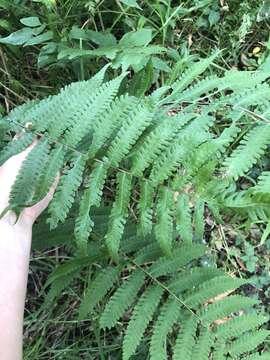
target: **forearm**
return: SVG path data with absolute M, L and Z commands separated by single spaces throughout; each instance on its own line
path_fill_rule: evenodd
M 23 318 L 25 298 L 27 282 L 31 241 L 31 226 L 23 227 L 19 224 L 13 226 L 0 219 L 0 325 L 1 329 L 0 344 L 0 359 L 11 360 L 22 360 L 22 336 Z

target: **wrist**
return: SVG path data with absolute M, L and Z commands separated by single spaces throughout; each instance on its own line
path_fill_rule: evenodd
M 16 223 L 7 221 L 7 217 L 0 220 L 0 247 L 3 251 L 4 249 L 11 250 L 17 253 L 29 254 L 31 246 L 32 226 L 23 224 L 19 222 Z
M 3 216 L 4 217 L 0 219 L 0 226 L 8 226 L 15 231 L 23 230 L 28 232 L 30 231 L 31 233 L 33 223 L 32 223 L 31 219 L 26 216 L 22 216 L 22 214 L 17 218 L 16 214 L 12 211 L 9 211 L 8 213 Z

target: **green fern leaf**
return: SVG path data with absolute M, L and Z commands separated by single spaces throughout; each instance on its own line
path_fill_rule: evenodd
M 158 305 L 160 301 L 163 291 L 161 287 L 154 285 L 146 290 L 139 300 L 134 309 L 125 334 L 123 345 L 123 360 L 127 360 L 135 353 L 136 349 L 139 344 L 148 325 L 152 319 Z
M 233 95 L 230 102 L 233 107 L 233 109 L 230 115 L 231 118 L 235 121 L 240 119 L 243 114 L 245 114 L 245 110 L 249 108 L 248 107 L 257 105 L 262 104 L 269 101 L 270 100 L 270 96 L 269 91 L 270 90 L 269 85 L 265 84 L 260 84 L 262 85 L 255 87 L 252 92 L 250 90 L 245 93 L 243 91 L 240 96 L 237 96 Z
M 191 261 L 200 257 L 204 255 L 205 251 L 205 246 L 197 244 L 195 245 L 184 245 L 180 246 L 173 251 L 171 258 L 163 257 L 158 260 L 150 267 L 149 272 L 152 276 L 157 277 L 165 275 L 176 272 L 182 267 Z
M 49 292 L 46 294 L 44 303 L 42 304 L 42 308 L 47 308 L 53 305 L 56 299 L 61 295 L 62 295 L 64 290 L 69 287 L 72 282 L 75 278 L 80 276 L 80 271 L 75 270 L 75 271 L 69 273 L 60 277 L 59 278 L 52 282 Z
M 159 193 L 156 214 L 157 212 L 157 222 L 155 226 L 155 235 L 158 242 L 160 246 L 163 251 L 167 256 L 171 256 L 172 241 L 173 235 L 173 219 L 172 215 L 173 215 L 172 211 L 174 199 L 174 195 L 172 191 L 165 187 L 161 187 Z
M 226 176 L 235 180 L 236 180 L 251 168 L 264 153 L 270 140 L 270 125 L 261 125 L 257 126 L 248 133 L 240 143 L 240 144 L 232 153 L 230 157 L 225 160 L 223 170 Z
M 140 265 L 151 262 L 155 261 L 163 255 L 163 253 L 160 247 L 156 241 L 155 242 L 148 244 L 150 245 L 145 246 L 140 250 L 136 253 L 135 260 L 138 265 Z
M 166 338 L 168 334 L 172 329 L 174 324 L 177 322 L 180 312 L 180 307 L 178 302 L 174 299 L 170 299 L 161 307 L 160 314 L 154 326 L 150 344 L 150 360 L 167 360 L 166 342 Z
M 82 175 L 84 170 L 85 162 L 85 156 L 79 155 L 73 162 L 73 166 L 70 170 L 65 170 L 64 174 L 61 178 L 61 180 L 53 200 L 49 206 L 49 210 L 50 218 L 47 220 L 52 230 L 58 225 L 59 221 L 64 222 L 72 205 L 73 204 L 76 192 L 80 185 L 82 180 Z
M 241 310 L 248 308 L 257 303 L 255 300 L 245 297 L 238 295 L 228 296 L 224 299 L 213 303 L 202 309 L 199 313 L 200 319 L 205 323 L 210 323 L 218 319 L 222 319 L 228 316 L 233 313 L 235 313 Z M 240 333 L 236 334 L 236 336 Z M 231 324 L 234 325 L 234 323 Z
M 250 169 L 264 153 L 269 143 L 270 139 L 270 125 L 261 125 L 253 128 L 244 138 L 240 143 L 240 144 L 232 153 L 230 157 L 226 159 L 223 166 L 223 170 L 225 174 L 225 176 L 236 180 Z
M 121 268 L 117 267 L 113 268 L 114 267 L 109 267 L 99 271 L 95 279 L 91 281 L 86 291 L 83 299 L 80 305 L 79 312 L 79 320 L 85 319 L 88 314 L 92 312 L 95 306 L 101 301 L 117 280 L 119 276 Z
M 195 359 L 205 360 L 209 360 L 209 354 L 214 343 L 214 337 L 212 333 L 207 328 L 203 328 L 202 330 L 201 328 L 200 334 L 194 347 L 190 360 Z
M 96 75 L 89 80 L 80 82 L 73 83 L 63 88 L 58 95 L 49 97 L 49 98 L 42 100 L 36 105 L 27 110 L 21 120 L 22 123 L 31 123 L 35 129 L 39 132 L 47 131 L 52 138 L 57 139 L 79 118 L 89 98 L 89 94 L 94 93 L 101 86 L 107 66 L 103 67 Z
M 146 236 L 150 234 L 152 229 L 153 205 L 153 198 L 154 190 L 149 181 L 143 181 L 143 179 L 140 183 L 140 199 L 138 204 L 139 218 L 139 234 L 140 234 L 145 237 Z
M 173 360 L 193 360 L 192 355 L 193 349 L 195 342 L 196 331 L 198 322 L 198 319 L 194 316 L 188 316 L 182 324 L 178 335 L 176 341 L 173 354 Z
M 32 202 L 34 194 L 36 184 L 40 175 L 44 171 L 45 171 L 44 167 L 49 151 L 49 145 L 47 140 L 43 141 L 43 140 L 37 143 L 30 152 L 24 161 L 15 182 L 12 187 L 10 195 L 9 202 L 11 207 L 23 206 L 24 207 Z
M 263 171 L 259 177 L 258 176 L 257 184 L 251 189 L 253 193 L 258 194 L 269 194 L 270 192 L 270 172 L 268 171 Z
M 105 240 L 110 253 L 113 259 L 117 260 L 120 243 L 124 230 L 124 226 L 126 222 L 128 214 L 128 208 L 131 191 L 132 179 L 131 175 L 123 172 L 119 172 L 117 176 L 117 181 L 118 185 L 117 189 L 116 198 L 111 211 L 107 234 L 106 235 Z
M 50 154 L 47 160 L 46 166 L 46 170 L 40 177 L 37 184 L 35 193 L 34 198 L 36 203 L 37 202 L 44 198 L 49 191 L 62 167 L 64 162 L 65 151 L 64 147 L 61 145 L 55 148 Z
M 212 90 L 219 87 L 218 86 L 222 80 L 216 76 L 212 76 L 207 78 L 206 78 L 198 82 L 184 91 L 180 95 L 176 97 L 176 101 L 177 103 L 194 101 L 201 97 L 201 95 L 205 95 Z
M 41 102 L 38 100 L 30 100 L 32 101 L 28 101 L 24 104 L 20 105 L 15 108 L 11 110 L 9 114 L 3 118 L 5 122 L 10 124 L 12 130 L 17 133 L 20 133 L 23 125 L 23 120 L 26 113 L 35 106 Z
M 93 122 L 97 117 L 108 109 L 110 104 L 116 95 L 125 74 L 105 83 L 97 89 L 97 90 L 93 95 L 89 97 L 80 110 L 80 114 L 68 129 L 65 134 L 64 141 L 70 146 L 74 146 L 80 142 L 88 133 L 93 126 Z
M 75 235 L 78 247 L 82 252 L 85 252 L 89 236 L 94 224 L 90 217 L 90 211 L 93 206 L 99 207 L 100 205 L 103 189 L 105 181 L 107 175 L 108 165 L 103 162 L 99 163 L 96 163 L 92 172 L 88 183 L 87 188 L 84 192 L 82 198 L 80 202 L 79 214 L 76 220 L 75 229 Z
M 258 347 L 261 343 L 263 343 L 270 333 L 270 331 L 264 330 L 258 330 L 255 332 L 251 332 L 247 334 L 242 335 L 241 337 L 233 342 L 229 345 L 228 344 L 227 351 L 234 357 L 238 357 L 243 354 L 251 351 Z
M 49 277 L 45 284 L 45 288 L 52 284 L 56 281 L 60 280 L 66 276 L 70 274 L 76 273 L 80 273 L 81 269 L 85 267 L 90 266 L 93 262 L 93 260 L 97 260 L 98 259 L 93 259 L 90 257 L 79 257 L 81 258 L 76 258 L 68 261 L 62 264 L 55 269 Z
M 219 52 L 215 52 L 213 55 L 206 59 L 201 60 L 198 62 L 193 64 L 193 66 L 185 72 L 179 80 L 178 80 L 172 85 L 173 91 L 172 95 L 176 95 L 176 93 L 180 93 L 183 90 L 202 74 L 210 65 L 215 59 L 219 54 Z
M 106 155 L 113 166 L 118 166 L 121 161 L 128 153 L 139 137 L 146 128 L 150 123 L 152 119 L 152 113 L 143 105 L 138 105 L 133 111 L 130 115 L 128 120 L 122 124 L 123 125 L 118 132 L 114 140 L 111 144 Z
M 231 291 L 247 283 L 247 280 L 235 278 L 231 278 L 227 276 L 219 276 L 221 277 L 216 277 L 205 282 L 192 291 L 190 295 L 188 295 L 183 299 L 186 305 L 193 308 L 202 304 L 206 301 L 213 298 L 218 295 L 227 291 Z
M 258 85 L 260 84 L 268 77 L 266 72 L 258 71 L 255 72 L 245 71 L 230 70 L 225 72 L 225 76 L 224 77 L 220 79 L 219 86 L 219 90 L 223 90 L 227 88 L 231 89 L 235 92 L 240 92 L 244 89 L 250 88 L 248 89 L 254 88 Z
M 189 199 L 188 195 L 184 194 L 180 194 L 182 195 L 178 196 L 176 210 L 176 229 L 179 234 L 181 237 L 184 243 L 189 244 L 193 243 L 192 242 L 193 237 L 192 224 L 191 211 L 189 205 Z
M 111 138 L 115 131 L 121 127 L 123 123 L 127 120 L 132 113 L 133 109 L 139 104 L 138 99 L 128 96 L 121 96 L 120 98 L 115 100 L 110 106 L 106 113 L 103 112 L 93 123 L 93 137 L 92 142 L 88 151 L 88 158 L 93 158 L 100 149 L 102 149 L 107 141 Z
M 8 144 L 5 147 L 1 152 L 0 155 L 0 166 L 11 157 L 21 152 L 26 149 L 29 145 L 31 145 L 34 140 L 34 134 L 30 133 L 26 133 L 24 134 L 18 138 L 13 140 Z
M 124 313 L 131 305 L 135 299 L 139 290 L 144 282 L 144 276 L 141 270 L 135 270 L 128 280 L 123 283 L 121 287 L 116 290 L 116 291 L 110 299 L 106 306 L 104 311 L 101 316 L 100 321 L 100 325 L 103 329 L 107 328 L 111 328 L 116 325 L 117 322 Z
M 173 142 L 163 153 L 159 158 L 153 165 L 150 175 L 150 179 L 155 187 L 156 186 L 162 183 L 170 177 L 176 170 L 179 165 L 184 162 L 187 157 L 191 155 L 202 142 L 209 138 L 209 135 L 205 132 L 208 128 L 213 122 L 213 118 L 209 116 L 202 116 L 199 118 L 197 118 L 191 122 L 181 131 L 176 140 L 176 142 Z
M 156 126 L 146 137 L 142 139 L 143 141 L 139 149 L 135 153 L 132 166 L 131 171 L 135 176 L 142 176 L 144 170 L 150 166 L 158 157 L 169 145 L 181 128 L 189 122 L 194 116 L 193 114 L 181 114 L 181 116 L 171 118 L 169 117 Z
M 194 237 L 195 241 L 199 242 L 203 242 L 204 229 L 205 225 L 204 220 L 204 211 L 205 203 L 201 198 L 197 199 L 194 210 Z
M 213 360 L 226 360 L 229 358 L 223 354 L 225 354 L 225 343 L 221 341 L 218 339 L 215 344 L 215 349 L 213 351 Z
M 216 336 L 224 341 L 234 338 L 238 337 L 247 331 L 254 330 L 263 324 L 268 321 L 268 317 L 262 314 L 246 314 L 239 316 L 235 317 L 216 327 Z M 246 297 L 243 305 L 248 302 Z M 241 300 L 244 300 L 243 296 Z
M 189 289 L 194 288 L 206 281 L 218 276 L 220 276 L 224 273 L 220 270 L 215 268 L 202 267 L 192 267 L 191 269 L 185 270 L 176 275 L 172 280 L 168 282 L 168 287 L 174 294 L 178 295 Z

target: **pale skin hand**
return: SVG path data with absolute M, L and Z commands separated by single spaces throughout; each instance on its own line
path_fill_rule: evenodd
M 32 226 L 40 214 L 45 210 L 52 198 L 57 184 L 58 178 L 54 185 L 45 198 L 33 207 L 24 209 L 16 223 L 15 222 L 16 218 L 14 213 L 8 212 L 0 222 L 0 326 L 1 330 L 0 341 L 0 360 L 22 360 L 22 335 L 24 306 L 27 282 L 32 233 Z M 9 159 L 4 165 L 0 167 L 0 214 L 8 205 L 9 194 L 23 161 L 31 149 L 36 144 L 34 144 L 23 152 Z

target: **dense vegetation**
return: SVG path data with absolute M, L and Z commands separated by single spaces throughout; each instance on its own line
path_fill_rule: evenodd
M 229 2 L 208 0 L 202 1 L 132 1 L 4 1 L 0 2 L 2 36 L 0 40 L 2 103 L 3 116 L 0 120 L 0 164 L 29 145 L 37 137 L 38 145 L 30 152 L 12 189 L 9 208 L 17 212 L 44 197 L 60 170 L 61 179 L 53 202 L 34 228 L 33 257 L 25 325 L 25 359 L 167 359 L 266 359 L 270 358 L 269 337 L 269 235 L 270 231 L 269 148 L 270 132 L 268 116 L 270 100 L 268 42 L 270 3 L 266 1 Z M 16 141 L 11 140 L 16 132 L 20 134 Z

